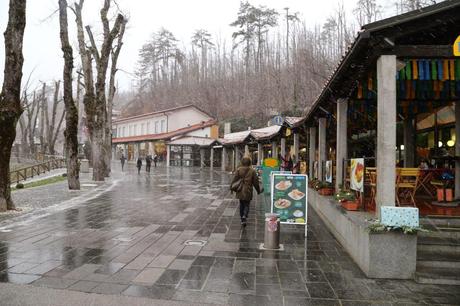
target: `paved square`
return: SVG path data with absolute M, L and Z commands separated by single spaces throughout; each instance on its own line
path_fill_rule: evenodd
M 259 250 L 259 245 L 263 242 L 264 228 L 264 213 L 269 200 L 259 195 L 252 204 L 247 227 L 242 228 L 239 221 L 238 204 L 228 192 L 229 175 L 196 168 L 156 168 L 149 174 L 138 175 L 130 169 L 123 174 L 113 173 L 120 181 L 110 190 L 86 201 L 40 218 L 31 219 L 26 223 L 16 222 L 9 226 L 10 232 L 0 232 L 0 281 L 99 294 L 133 296 L 167 300 L 230 305 L 405 305 L 460 304 L 460 287 L 425 285 L 409 281 L 368 279 L 329 232 L 313 210 L 309 210 L 308 240 L 304 238 L 304 227 L 283 226 L 281 237 L 285 250 L 280 252 Z M 184 245 L 186 240 L 203 240 L 207 242 L 204 246 Z M 31 196 L 39 197 L 40 188 L 36 188 Z

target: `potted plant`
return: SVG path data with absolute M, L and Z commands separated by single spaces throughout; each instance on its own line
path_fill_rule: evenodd
M 311 188 L 315 188 L 315 187 L 318 182 L 318 181 L 317 179 L 313 179 L 309 181 L 309 187 Z
M 343 208 L 347 210 L 354 211 L 358 210 L 360 205 L 359 199 L 357 199 L 355 195 L 352 191 L 348 190 L 340 190 L 335 196 L 336 200 L 338 200 Z
M 328 182 L 319 182 L 317 185 L 316 189 L 317 189 L 319 194 L 325 196 L 330 196 L 334 194 L 334 190 L 332 184 Z

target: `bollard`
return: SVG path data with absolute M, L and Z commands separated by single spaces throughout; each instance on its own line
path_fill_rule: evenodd
M 89 173 L 89 160 L 85 159 L 82 159 L 80 162 L 80 172 L 83 173 Z
M 267 249 L 279 249 L 280 247 L 280 221 L 277 214 L 270 213 L 266 213 L 268 214 L 265 214 L 265 227 L 264 248 Z

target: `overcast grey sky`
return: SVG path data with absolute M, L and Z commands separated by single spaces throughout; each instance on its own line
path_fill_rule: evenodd
M 236 0 L 118 0 L 121 9 L 128 14 L 130 18 L 123 48 L 119 61 L 119 68 L 125 71 L 132 72 L 135 67 L 139 48 L 148 40 L 151 34 L 163 26 L 173 32 L 178 39 L 187 45 L 194 30 L 200 28 L 206 29 L 214 35 L 218 35 L 223 38 L 230 39 L 232 30 L 229 24 L 235 20 L 240 1 Z M 36 82 L 41 81 L 50 81 L 61 78 L 63 62 L 60 48 L 58 16 L 56 12 L 58 0 L 27 0 L 27 22 L 24 45 L 25 66 L 24 71 L 25 80 L 33 69 L 32 80 Z M 281 12 L 287 6 L 293 11 L 299 12 L 302 20 L 312 27 L 316 24 L 321 24 L 337 7 L 339 0 L 250 0 L 253 5 L 265 5 Z M 98 12 L 101 6 L 102 0 L 86 0 L 84 10 L 84 22 L 97 27 L 99 25 Z M 9 0 L 0 0 L 0 32 L 4 32 L 7 22 Z M 118 76 L 119 84 L 122 89 L 129 89 L 131 77 L 128 73 L 120 72 Z M 69 20 L 72 43 L 76 45 L 73 14 L 69 10 Z M 352 10 L 358 0 L 342 0 L 348 11 L 349 17 L 352 18 Z M 0 71 L 3 71 L 4 52 L 3 35 L 0 35 Z M 74 47 L 74 57 L 78 57 L 77 51 Z M 4 73 L 0 73 L 1 81 Z M 74 0 L 68 0 L 70 5 Z M 75 64 L 78 65 L 78 59 Z

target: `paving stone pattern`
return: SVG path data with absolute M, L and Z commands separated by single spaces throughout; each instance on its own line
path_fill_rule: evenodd
M 25 220 L 31 216 L 43 215 L 48 214 L 52 211 L 54 207 L 70 200 L 97 192 L 97 188 L 100 188 L 110 184 L 114 181 L 112 177 L 109 182 L 103 183 L 95 183 L 89 179 L 91 179 L 90 174 L 82 173 L 80 174 L 81 190 L 68 190 L 68 185 L 67 181 L 61 181 L 56 183 L 35 187 L 31 187 L 24 189 L 20 189 L 12 191 L 12 197 L 15 204 L 19 211 L 9 211 L 6 213 L 0 214 L 0 226 L 8 225 L 14 222 L 19 222 Z M 60 169 L 55 171 L 59 173 L 63 171 Z M 41 179 L 43 179 L 49 175 L 45 174 Z M 38 177 L 33 179 L 38 181 Z
M 304 239 L 304 227 L 283 226 L 281 240 L 285 247 L 284 252 L 258 250 L 258 246 L 263 241 L 264 215 L 269 200 L 258 196 L 252 204 L 247 227 L 240 227 L 238 204 L 227 191 L 229 178 L 226 174 L 185 168 L 155 168 L 152 173 L 139 175 L 131 168 L 123 174 L 123 180 L 111 191 L 66 210 L 11 227 L 11 231 L 0 232 L 0 281 L 103 294 L 115 294 L 210 304 L 237 305 L 426 305 L 440 304 L 460 305 L 460 287 L 424 285 L 409 281 L 368 279 L 364 275 L 326 228 L 314 211 L 309 211 L 308 239 Z M 206 240 L 205 246 L 184 245 L 186 240 Z

